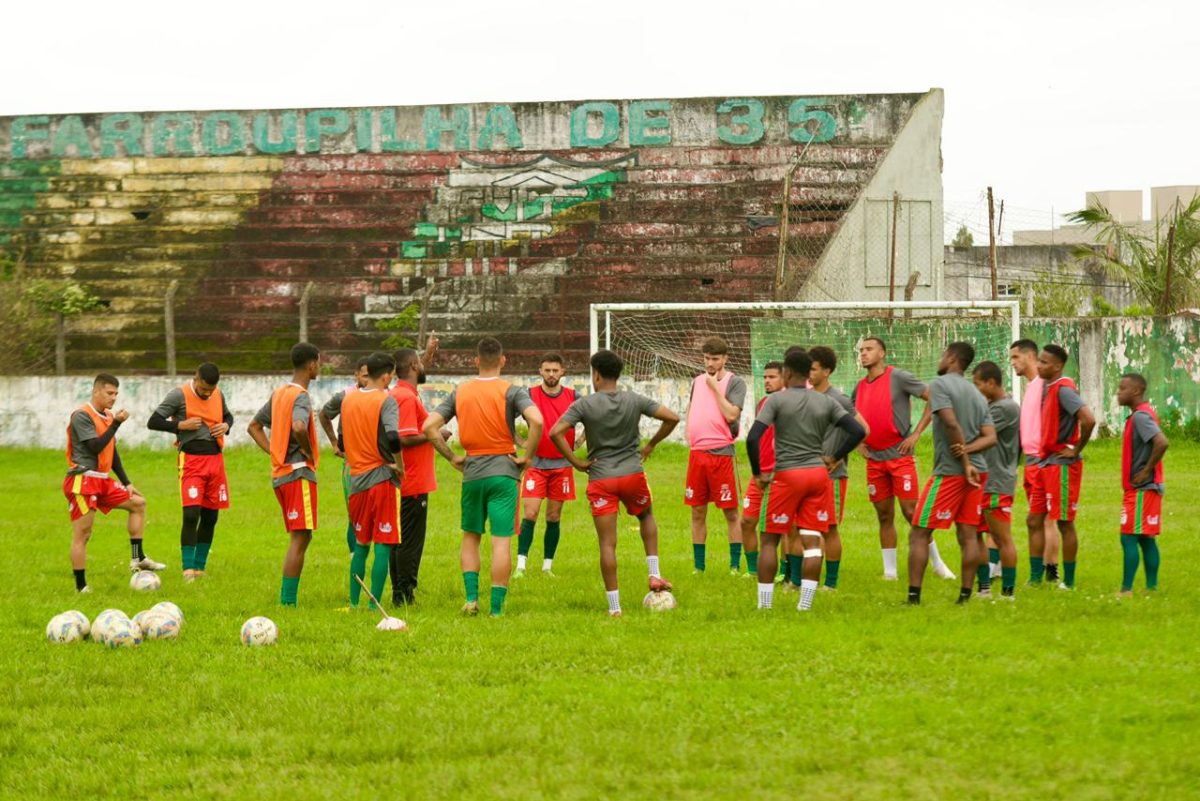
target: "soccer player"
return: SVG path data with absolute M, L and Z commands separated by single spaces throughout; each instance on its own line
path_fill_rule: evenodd
M 437 489 L 433 446 L 422 429 L 429 415 L 418 393 L 418 387 L 426 382 L 425 358 L 412 349 L 404 348 L 393 353 L 397 368 L 397 380 L 390 393 L 397 403 L 399 414 L 399 433 L 405 468 L 401 489 L 400 523 L 402 536 L 400 544 L 392 551 L 391 574 L 393 605 L 413 604 L 426 536 L 429 494 Z M 444 429 L 442 436 L 447 438 L 451 433 Z M 433 355 L 427 347 L 425 355 Z
M 1122 585 L 1119 596 L 1130 597 L 1139 562 L 1139 546 L 1144 557 L 1146 590 L 1156 590 L 1160 560 L 1157 538 L 1161 531 L 1161 515 L 1164 478 L 1162 459 L 1170 444 L 1159 427 L 1156 412 L 1145 399 L 1146 381 L 1142 374 L 1130 373 L 1121 377 L 1117 395 L 1118 403 L 1131 411 L 1124 428 L 1122 455 L 1123 504 L 1120 525 L 1120 537 L 1124 558 Z
M 825 578 L 823 588 L 832 592 L 837 588 L 842 548 L 839 527 L 843 518 L 848 476 L 846 460 L 842 458 L 830 474 L 831 479 L 828 514 L 828 529 L 824 537 Z M 807 350 L 812 363 L 809 379 L 811 389 L 835 400 L 869 435 L 870 429 L 862 415 L 858 413 L 853 401 L 831 385 L 829 379 L 837 366 L 837 356 L 830 347 L 818 346 Z M 841 429 L 831 429 L 827 434 L 823 454 L 833 456 L 842 450 L 848 437 Z
M 319 448 L 311 399 L 308 392 L 309 383 L 320 374 L 320 350 L 308 343 L 299 343 L 291 348 L 290 357 L 294 369 L 291 381 L 273 391 L 271 398 L 257 413 L 248 426 L 247 433 L 256 444 L 270 456 L 272 484 L 290 540 L 283 565 L 279 603 L 285 606 L 296 606 L 299 584 L 306 552 L 317 524 L 317 472 Z
M 341 445 L 350 473 L 349 513 L 356 539 L 350 566 L 349 599 L 351 608 L 357 608 L 361 593 L 359 582 L 365 575 L 368 554 L 375 551 L 371 574 L 371 593 L 376 599 L 380 598 L 388 578 L 393 549 L 401 540 L 399 513 L 401 484 L 404 474 L 397 402 L 387 391 L 395 372 L 395 362 L 390 354 L 377 352 L 367 358 L 368 383 L 363 389 L 345 394 L 341 408 Z
M 1011 532 L 1011 512 L 1020 452 L 1020 427 L 1021 407 L 1005 392 L 1001 368 L 992 361 L 984 361 L 977 365 L 972 374 L 973 382 L 988 403 L 989 414 L 996 436 L 996 445 L 984 452 L 987 476 L 983 489 L 982 512 L 979 532 L 988 534 L 994 543 L 1001 569 L 1001 584 L 1002 598 L 1014 598 L 1017 567 L 1017 555 Z M 980 564 L 977 571 L 981 597 L 991 597 L 990 548 L 988 564 Z M 968 453 L 974 452 L 974 443 L 965 447 Z
M 767 490 L 767 519 L 758 564 L 758 608 L 771 608 L 773 603 L 775 549 L 781 537 L 795 527 L 803 547 L 803 575 L 797 609 L 804 612 L 811 608 L 820 577 L 822 557 L 821 538 L 828 528 L 829 474 L 866 436 L 865 429 L 834 400 L 827 395 L 805 388 L 813 365 L 805 350 L 790 350 L 784 360 L 784 378 L 788 390 L 771 395 L 758 414 L 747 438 L 747 451 L 754 479 L 761 490 Z M 773 474 L 763 472 L 761 460 L 761 439 L 767 428 L 774 425 L 776 468 Z M 846 432 L 848 438 L 831 457 L 824 454 L 826 437 L 834 426 Z
M 564 372 L 564 362 L 560 355 L 551 352 L 542 358 L 539 371 L 542 382 L 529 390 L 531 399 L 542 415 L 544 423 L 542 440 L 537 447 L 532 467 L 525 473 L 522 518 L 518 540 L 517 566 L 513 578 L 523 578 L 543 500 L 547 501 L 542 572 L 552 577 L 552 563 L 559 543 L 562 510 L 565 502 L 575 499 L 574 472 L 570 462 L 562 456 L 548 436 L 550 429 L 577 397 L 575 391 L 561 383 Z M 564 436 L 572 449 L 578 447 L 573 426 Z
M 741 530 L 747 564 L 747 577 L 757 576 L 758 542 L 758 526 L 765 525 L 764 510 L 764 492 L 755 482 L 749 482 L 742 504 Z M 770 361 L 764 366 L 762 375 L 765 395 L 758 403 L 756 414 L 761 411 L 769 395 L 784 389 L 782 361 Z M 771 473 L 775 470 L 774 428 L 769 426 L 760 439 L 760 454 L 761 468 L 764 473 Z
M 490 526 L 492 545 L 490 613 L 493 617 L 502 616 L 511 572 L 511 541 L 517 517 L 518 485 L 522 473 L 529 465 L 541 438 L 544 420 L 526 390 L 512 385 L 500 376 L 506 361 L 501 343 L 493 337 L 484 337 L 477 346 L 478 377 L 460 385 L 426 420 L 424 431 L 436 450 L 456 469 L 463 472 L 461 503 L 461 525 L 463 536 L 460 558 L 466 598 L 463 614 L 478 615 L 478 588 L 481 563 L 480 546 L 485 527 Z M 466 457 L 454 454 L 441 434 L 441 427 L 456 416 L 459 422 L 459 438 L 466 452 Z M 516 456 L 514 420 L 522 416 L 528 424 L 528 438 L 524 455 Z
M 342 402 L 346 394 L 364 388 L 368 381 L 367 365 L 369 357 L 363 356 L 357 360 L 353 384 L 346 389 L 338 392 L 323 405 L 318 415 L 318 419 L 323 430 L 332 446 L 335 456 L 343 460 L 342 471 L 342 483 L 344 498 L 348 512 L 350 495 L 349 466 L 344 460 L 344 454 L 339 444 L 339 435 L 334 429 L 332 421 L 340 415 Z M 352 556 L 354 551 L 355 537 L 353 526 L 347 515 L 346 539 L 348 551 Z
M 649 589 L 653 592 L 670 591 L 671 585 L 660 573 L 658 553 L 658 531 L 652 508 L 652 501 L 642 464 L 677 425 L 680 419 L 673 411 L 648 398 L 617 388 L 624 362 L 614 352 L 600 349 L 590 360 L 594 392 L 575 401 L 555 423 L 550 432 L 551 441 L 575 469 L 588 473 L 587 495 L 599 544 L 601 573 L 605 587 L 610 617 L 621 617 L 616 555 L 619 505 L 623 504 L 627 514 L 637 518 L 647 563 Z M 582 423 L 589 450 L 586 461 L 576 456 L 568 436 L 577 423 Z M 639 422 L 642 415 L 659 420 L 661 424 L 649 442 L 639 450 Z
M 169 392 L 151 416 L 147 425 L 149 429 L 175 434 L 182 509 L 181 544 L 184 581 L 191 582 L 205 575 L 208 555 L 213 542 L 219 511 L 229 507 L 229 495 L 223 455 L 224 439 L 234 420 L 217 385 L 221 376 L 217 365 L 207 362 L 199 365 L 193 378 L 179 388 Z
M 1038 374 L 1037 364 L 1039 351 L 1038 344 L 1026 338 L 1013 342 L 1009 350 L 1010 363 L 1016 373 L 1027 381 L 1021 403 L 1020 438 L 1025 461 L 1023 485 L 1029 508 L 1026 520 L 1029 544 L 1030 584 L 1041 585 L 1044 576 L 1052 583 L 1059 581 L 1057 561 L 1060 539 L 1056 521 L 1048 516 L 1045 496 L 1038 476 L 1041 435 L 1041 410 L 1044 382 Z
M 1038 477 L 1041 490 L 1046 497 L 1047 514 L 1057 522 L 1062 541 L 1063 575 L 1059 589 L 1074 589 L 1078 540 L 1074 521 L 1083 472 L 1081 454 L 1091 437 L 1095 424 L 1095 416 L 1079 395 L 1073 381 L 1062 374 L 1068 359 L 1068 353 L 1060 345 L 1050 344 L 1044 347 L 1038 358 L 1038 372 L 1044 383 L 1041 410 L 1041 430 Z
M 696 573 L 705 571 L 708 504 L 713 503 L 723 514 L 727 524 L 731 575 L 737 575 L 740 567 L 742 544 L 738 508 L 738 485 L 734 455 L 734 448 L 747 389 L 743 380 L 726 369 L 730 348 L 724 338 L 713 336 L 706 339 L 701 347 L 705 371 L 695 378 L 691 390 L 687 414 L 686 433 L 690 448 L 685 489 L 685 504 L 690 507 L 694 566 Z
M 94 380 L 91 400 L 73 412 L 68 422 L 66 454 L 68 469 L 62 490 L 68 501 L 72 530 L 70 554 L 77 592 L 91 593 L 86 580 L 86 547 L 92 533 L 96 510 L 107 515 L 113 508 L 128 512 L 127 528 L 131 549 L 130 571 L 161 570 L 166 566 L 145 556 L 143 545 L 146 501 L 130 481 L 123 467 L 116 443 L 117 430 L 129 418 L 126 410 L 111 412 L 119 393 L 119 380 L 110 374 L 101 373 Z
M 983 452 L 995 444 L 996 437 L 985 399 L 963 375 L 974 359 L 974 349 L 969 343 L 955 342 L 948 345 L 939 362 L 938 375 L 929 387 L 929 407 L 934 417 L 933 431 L 935 462 L 932 475 L 924 487 L 910 531 L 908 567 L 909 578 L 908 603 L 919 604 L 933 531 L 955 526 L 962 553 L 960 604 L 970 600 L 977 568 L 985 554 L 978 528 L 986 467 Z
M 895 505 L 893 498 L 898 499 L 903 519 L 912 524 L 919 492 L 918 474 L 913 453 L 920 436 L 930 423 L 929 389 L 910 373 L 886 364 L 886 344 L 879 337 L 866 337 L 859 345 L 859 360 L 867 375 L 856 385 L 851 397 L 870 431 L 865 443 L 868 494 L 874 506 L 879 524 L 879 533 L 885 580 L 897 580 L 897 531 L 894 520 Z M 949 580 L 956 577 L 941 558 L 935 542 L 930 540 L 929 553 L 936 575 Z M 915 429 L 911 428 L 911 398 L 920 398 L 928 403 Z

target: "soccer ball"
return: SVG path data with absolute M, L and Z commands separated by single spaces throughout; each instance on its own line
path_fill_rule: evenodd
M 153 614 L 158 614 L 149 610 L 142 610 L 134 615 L 131 620 L 144 630 L 148 618 Z
M 103 644 L 107 643 L 108 637 L 114 626 L 121 624 L 128 626 L 130 622 L 128 617 L 123 611 L 116 609 L 106 609 L 99 614 L 91 626 L 91 635 L 92 639 Z
M 164 613 L 148 612 L 141 623 L 142 632 L 145 639 L 175 639 L 179 636 L 180 624 L 176 619 Z
M 276 624 L 266 617 L 257 616 L 249 619 L 242 626 L 240 636 L 243 644 L 249 646 L 261 646 L 274 645 L 278 637 L 278 630 Z
M 655 612 L 671 610 L 677 608 L 677 603 L 673 594 L 670 591 L 665 590 L 661 591 L 652 591 L 647 593 L 643 600 L 643 606 L 648 609 Z
M 69 613 L 63 613 L 53 617 L 49 622 L 46 628 L 46 637 L 49 642 L 56 643 L 68 643 L 82 640 L 86 635 L 78 620 Z
M 150 611 L 164 613 L 171 617 L 175 618 L 181 629 L 184 623 L 184 617 L 180 608 L 172 602 L 166 601 L 154 605 Z
M 131 589 L 144 592 L 157 591 L 161 586 L 161 581 L 158 575 L 152 571 L 140 571 L 131 575 L 130 584 Z
M 381 631 L 387 631 L 406 632 L 408 627 L 402 619 L 392 617 L 388 617 L 379 621 L 376 628 Z
M 87 637 L 90 633 L 91 625 L 89 620 L 82 612 L 75 610 L 70 610 L 61 614 L 62 616 L 71 618 L 77 621 L 81 629 L 83 637 Z
M 113 649 L 137 647 L 142 641 L 141 631 L 134 623 L 127 619 L 117 620 L 109 625 L 102 641 L 106 646 Z

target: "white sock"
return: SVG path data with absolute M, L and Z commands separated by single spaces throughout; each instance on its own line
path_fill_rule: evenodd
M 885 575 L 896 575 L 897 571 L 897 548 L 883 548 L 881 550 Z
M 646 556 L 648 575 L 651 577 L 661 577 L 659 570 L 659 559 L 658 555 Z
M 758 609 L 771 609 L 773 602 L 774 583 L 758 583 Z
M 945 568 L 945 564 L 940 556 L 936 543 L 931 536 L 929 547 L 929 555 L 931 564 L 935 570 L 939 570 Z
M 543 562 L 542 570 L 547 572 L 551 571 L 552 567 L 552 559 L 546 558 Z
M 606 591 L 609 613 L 621 611 L 620 599 L 618 590 L 614 590 L 612 591 Z
M 1000 562 L 990 562 L 990 577 L 995 578 L 1002 575 L 1002 567 Z
M 518 554 L 517 559 L 517 569 L 522 570 L 526 569 L 527 560 L 527 556 Z
M 816 580 L 801 579 L 800 598 L 797 607 L 797 611 L 806 611 L 810 610 L 817 591 L 818 583 Z

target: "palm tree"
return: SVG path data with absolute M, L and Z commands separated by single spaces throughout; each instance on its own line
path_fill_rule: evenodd
M 1177 202 L 1170 215 L 1156 221 L 1152 236 L 1138 225 L 1117 222 L 1105 207 L 1099 206 L 1079 210 L 1066 215 L 1070 222 L 1097 229 L 1097 240 L 1105 246 L 1103 253 L 1085 245 L 1076 247 L 1073 254 L 1078 259 L 1100 263 L 1111 276 L 1128 283 L 1141 304 L 1154 309 L 1156 315 L 1168 315 L 1181 309 L 1200 306 L 1200 194 L 1185 206 Z

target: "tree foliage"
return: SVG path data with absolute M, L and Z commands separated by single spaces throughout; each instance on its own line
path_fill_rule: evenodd
M 378 321 L 375 326 L 377 330 L 394 332 L 384 339 L 381 344 L 384 349 L 389 350 L 415 346 L 415 335 L 419 327 L 421 304 L 415 301 L 408 304 L 398 315 Z

